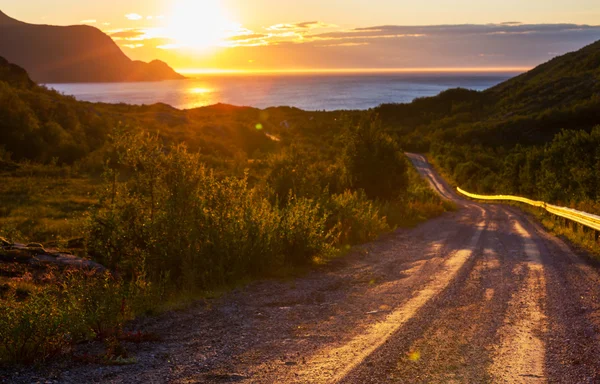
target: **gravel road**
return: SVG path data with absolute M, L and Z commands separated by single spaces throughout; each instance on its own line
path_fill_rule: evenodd
M 163 341 L 127 346 L 138 360 L 137 364 L 118 367 L 87 365 L 59 367 L 39 378 L 41 383 L 51 379 L 63 383 L 363 383 L 600 383 L 600 269 L 563 241 L 552 236 L 517 209 L 501 205 L 479 204 L 460 199 L 419 155 L 408 155 L 419 171 L 441 195 L 456 202 L 460 209 L 411 229 L 401 229 L 374 242 L 354 249 L 350 255 L 295 280 L 258 282 L 211 302 L 200 303 L 189 309 L 146 320 L 139 326 L 163 336 Z

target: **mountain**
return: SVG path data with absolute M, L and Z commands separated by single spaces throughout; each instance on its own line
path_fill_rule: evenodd
M 549 142 L 563 129 L 588 131 L 600 123 L 600 40 L 579 50 L 555 58 L 529 71 L 482 92 L 463 89 L 450 89 L 434 97 L 418 99 L 408 104 L 386 104 L 374 109 L 385 125 L 399 134 L 402 138 L 405 149 L 416 151 L 428 151 L 430 143 L 451 141 L 459 143 L 511 148 L 516 145 L 537 145 Z
M 165 63 L 157 60 L 147 63 L 131 60 L 125 55 L 109 36 L 96 28 L 84 25 L 66 26 L 34 25 L 15 20 L 0 11 L 0 55 L 9 61 L 24 68 L 35 82 L 44 83 L 79 82 L 111 82 L 171 80 L 184 78 Z
M 568 53 L 562 56 L 557 57 L 537 67 L 532 70 L 487 90 L 486 93 L 498 99 L 499 106 L 511 108 L 513 112 L 530 112 L 550 108 L 561 107 L 588 99 L 600 93 L 600 40 L 575 52 Z
M 483 194 L 498 194 L 517 195 L 575 208 L 600 215 L 600 40 L 579 50 L 555 58 L 523 74 L 482 92 L 461 89 L 449 90 L 435 97 L 421 99 L 409 104 L 388 104 L 376 109 L 385 126 L 396 132 L 406 150 L 428 152 L 435 162 L 458 185 L 467 190 Z

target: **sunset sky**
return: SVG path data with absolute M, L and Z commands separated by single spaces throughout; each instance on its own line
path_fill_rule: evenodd
M 63 0 L 0 0 L 0 10 L 12 17 L 29 23 L 62 25 L 85 24 L 97 27 L 110 35 L 130 58 L 143 60 L 162 59 L 178 69 L 260 70 L 483 68 L 529 68 L 560 54 L 577 49 L 600 38 L 600 2 L 596 0 L 478 0 L 428 0 L 416 1 L 390 0 L 313 0 L 293 1 L 271 0 L 158 0 L 150 2 L 145 0 L 105 0 L 101 1 Z

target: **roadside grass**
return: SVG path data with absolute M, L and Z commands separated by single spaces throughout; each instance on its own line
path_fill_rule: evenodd
M 596 261 L 600 261 L 600 242 L 595 239 L 595 235 L 593 230 L 586 228 L 579 224 L 559 217 L 551 214 L 544 210 L 539 208 L 516 203 L 510 203 L 509 205 L 516 207 L 527 213 L 552 234 L 567 240 L 574 245 L 585 250 L 592 260 Z
M 73 177 L 69 175 L 35 174 L 20 173 L 16 175 L 12 174 L 0 174 L 0 228 L 0 233 L 11 240 L 23 242 L 34 241 L 46 244 L 59 243 L 66 240 L 83 236 L 82 228 L 88 209 L 97 202 L 96 193 L 99 183 L 90 177 Z

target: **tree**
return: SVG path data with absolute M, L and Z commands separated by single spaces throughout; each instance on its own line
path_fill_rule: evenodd
M 342 158 L 347 178 L 354 189 L 363 189 L 369 198 L 391 200 L 402 194 L 408 186 L 407 161 L 397 141 L 382 128 L 379 118 L 375 116 L 368 119 L 362 120 L 358 125 L 349 128 L 345 138 Z

